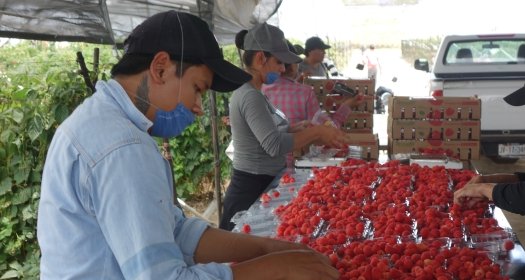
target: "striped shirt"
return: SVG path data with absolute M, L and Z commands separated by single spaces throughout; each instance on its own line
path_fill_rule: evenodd
M 283 112 L 287 117 L 291 126 L 301 121 L 307 120 L 311 121 L 316 113 L 320 108 L 319 102 L 312 87 L 307 85 L 296 82 L 290 78 L 280 77 L 277 81 L 270 85 L 263 85 L 262 91 L 268 98 L 272 104 Z M 346 120 L 351 111 L 351 109 L 347 106 L 340 106 L 338 110 L 332 116 L 332 120 L 340 127 Z

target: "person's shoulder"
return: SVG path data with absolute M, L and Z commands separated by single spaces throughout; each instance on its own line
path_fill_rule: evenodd
M 73 144 L 77 146 L 79 151 L 93 161 L 97 162 L 111 152 L 122 147 L 134 144 L 146 143 L 150 144 L 152 140 L 150 136 L 144 131 L 140 131 L 129 119 L 124 117 L 117 109 L 107 105 L 94 102 L 90 102 L 91 100 L 87 100 L 81 104 L 64 124 L 62 128 L 67 134 Z
M 303 93 L 313 93 L 314 91 L 312 86 L 307 84 L 298 83 L 294 83 L 293 86 L 295 88 L 299 91 Z
M 298 65 L 298 71 L 301 72 L 306 69 L 308 69 L 309 65 L 306 61 L 302 60 L 304 61 L 301 61 Z
M 253 87 L 253 86 L 245 84 L 233 92 L 231 103 L 236 104 L 234 103 L 238 103 L 242 104 L 248 102 L 259 102 L 264 99 L 264 95 L 258 90 Z

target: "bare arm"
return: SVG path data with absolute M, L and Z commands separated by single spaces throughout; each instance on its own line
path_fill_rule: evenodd
M 492 193 L 493 189 L 496 184 L 494 183 L 473 183 L 469 182 L 462 188 L 454 192 L 454 203 L 461 205 L 465 205 L 469 207 L 479 201 L 486 200 L 492 200 Z
M 234 233 L 220 229 L 210 227 L 205 231 L 200 240 L 195 253 L 195 259 L 197 263 L 218 262 L 239 262 L 251 259 L 273 252 L 287 250 L 307 249 L 307 247 L 301 244 L 294 243 L 259 237 L 246 234 Z
M 338 129 L 330 126 L 317 125 L 305 129 L 294 134 L 294 150 L 302 148 L 310 144 L 314 143 L 318 143 L 326 145 L 333 147 L 341 147 L 345 142 L 345 133 Z
M 518 182 L 518 177 L 513 174 L 509 174 L 501 173 L 499 174 L 494 174 L 478 176 L 475 177 L 473 182 L 486 183 L 511 183 Z
M 263 279 L 267 280 L 272 279 L 310 279 L 314 280 L 323 279 L 337 279 L 339 275 L 336 269 L 331 266 L 328 258 L 306 247 L 305 245 L 259 237 L 243 234 L 235 233 L 213 228 L 208 228 L 202 236 L 195 253 L 195 259 L 197 263 L 218 262 L 233 262 L 237 263 L 231 266 L 235 280 L 249 279 L 254 280 Z
M 269 280 L 273 279 L 294 280 L 334 280 L 339 278 L 339 272 L 331 266 L 328 258 L 318 253 L 308 250 L 295 250 L 291 251 L 285 251 L 273 253 L 265 256 L 242 263 L 237 264 L 232 266 L 233 276 L 234 280 L 241 280 L 245 279 L 256 280 Z

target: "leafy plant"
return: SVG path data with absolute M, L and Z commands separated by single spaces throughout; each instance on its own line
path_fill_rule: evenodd
M 116 60 L 111 47 L 77 43 L 66 44 L 35 41 L 23 41 L 17 45 L 7 44 L 0 48 L 0 114 L 0 279 L 39 279 L 40 252 L 36 237 L 37 214 L 42 173 L 47 150 L 56 129 L 83 100 L 91 94 L 78 72 L 79 67 L 76 61 L 76 51 L 82 51 L 88 68 L 92 68 L 93 48 L 100 47 L 100 73 L 89 73 L 92 78 L 99 77 L 103 80 L 109 76 L 109 69 Z M 190 196 L 200 188 L 200 182 L 212 180 L 214 161 L 211 145 L 211 134 L 208 96 L 204 101 L 204 110 L 208 113 L 185 131 L 182 136 L 170 141 L 177 183 L 178 193 L 183 196 Z M 231 166 L 223 152 L 230 138 L 227 127 L 219 121 L 219 136 L 222 166 L 221 170 L 222 178 L 228 178 Z M 221 116 L 225 114 L 228 94 L 217 94 L 218 111 Z M 224 56 L 235 62 L 236 50 L 231 46 L 226 46 Z
M 38 278 L 39 270 L 39 249 L 36 238 L 36 221 L 42 171 L 48 146 L 56 128 L 88 94 L 81 78 L 76 72 L 74 53 L 63 52 L 56 44 L 26 41 L 18 45 L 5 45 L 0 52 L 0 60 L 6 62 L 0 69 L 0 122 L 1 126 L 0 143 L 0 212 L 1 216 L 0 245 L 0 278 Z

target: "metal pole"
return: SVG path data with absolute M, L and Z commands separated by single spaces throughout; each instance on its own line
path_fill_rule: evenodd
M 168 161 L 172 175 L 173 184 L 172 186 L 174 195 L 173 196 L 173 201 L 176 206 L 182 210 L 182 206 L 179 202 L 178 196 L 176 188 L 176 179 L 173 162 L 173 158 L 171 154 L 169 140 L 168 138 L 163 138 L 162 154 L 164 158 Z
M 93 71 L 94 75 L 93 80 L 93 84 L 96 84 L 98 80 L 99 68 L 99 63 L 100 49 L 98 48 L 94 48 L 93 59 Z
M 221 182 L 221 178 L 220 153 L 218 137 L 218 129 L 216 101 L 216 91 L 210 91 L 210 96 L 209 100 L 210 104 L 211 121 L 212 139 L 212 143 L 214 155 L 214 194 L 217 205 L 218 223 L 220 222 L 222 215 L 222 199 Z

